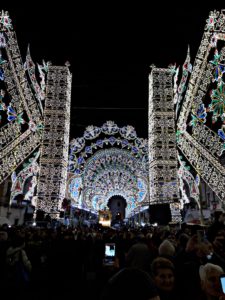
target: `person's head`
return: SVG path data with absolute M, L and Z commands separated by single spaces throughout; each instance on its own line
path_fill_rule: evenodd
M 202 242 L 198 242 L 196 246 L 196 255 L 202 262 L 206 262 L 208 258 L 209 260 L 213 254 L 213 246 L 209 241 L 205 240 Z
M 221 296 L 222 292 L 220 282 L 220 278 L 219 280 L 220 275 L 224 273 L 223 269 L 219 266 L 214 264 L 208 263 L 204 265 L 201 265 L 199 269 L 199 274 L 201 282 L 201 286 L 202 290 L 206 295 L 214 297 L 218 297 Z
M 223 212 L 219 215 L 218 220 L 219 222 L 223 224 L 225 223 L 225 213 Z
M 126 300 L 124 299 L 135 300 L 137 299 L 142 300 L 160 300 L 158 293 L 154 284 L 153 283 L 151 278 L 149 274 L 139 269 L 131 268 L 124 268 L 115 274 L 108 282 L 101 296 L 101 300 Z
M 217 210 L 219 211 L 215 211 L 213 215 L 214 219 L 214 222 L 224 223 L 225 221 L 225 213 L 221 210 Z
M 4 231 L 8 231 L 9 227 L 10 226 L 6 223 L 4 223 L 3 225 L 2 223 L 1 230 Z
M 0 241 L 7 241 L 8 237 L 8 233 L 5 231 L 0 231 Z
M 168 240 L 167 239 L 165 240 L 160 244 L 159 248 L 158 252 L 159 250 L 159 255 L 162 256 L 172 256 L 170 257 L 174 256 L 175 252 L 175 248 L 173 244 Z
M 151 270 L 154 281 L 155 284 L 158 289 L 163 291 L 164 292 L 170 292 L 174 289 L 175 281 L 174 268 L 174 264 L 168 259 L 163 257 L 159 257 L 155 259 L 154 259 L 151 265 Z
M 184 250 L 186 247 L 187 243 L 189 239 L 189 237 L 186 233 L 182 233 L 179 237 L 179 242 L 180 248 L 181 246 Z
M 219 230 L 215 236 L 213 240 L 213 244 L 214 248 L 218 251 L 225 251 L 225 235 L 223 230 Z
M 189 253 L 192 253 L 199 261 L 202 264 L 206 263 L 212 256 L 214 251 L 213 249 L 213 245 L 206 239 L 205 238 L 201 241 L 199 241 L 197 234 L 195 234 L 189 239 L 186 245 L 185 251 Z

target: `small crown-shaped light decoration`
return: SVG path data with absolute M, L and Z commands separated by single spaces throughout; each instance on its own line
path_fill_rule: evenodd
M 2 9 L 2 12 L 0 14 L 0 24 L 2 24 L 2 28 L 0 29 L 4 30 L 7 30 L 12 29 L 12 25 L 11 18 L 10 20 L 7 10 L 5 13 Z

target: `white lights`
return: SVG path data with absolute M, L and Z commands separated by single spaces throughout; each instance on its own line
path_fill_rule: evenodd
M 37 208 L 49 213 L 60 211 L 62 199 L 67 195 L 74 200 L 73 204 L 80 208 L 95 212 L 105 207 L 111 196 L 123 196 L 127 202 L 126 214 L 130 215 L 150 200 L 150 204 L 159 203 L 170 203 L 173 222 L 180 221 L 180 209 L 189 200 L 183 184 L 185 180 L 192 191 L 191 195 L 198 203 L 199 189 L 192 174 L 185 167 L 181 159 L 178 173 L 177 146 L 195 171 L 207 184 L 221 200 L 225 201 L 225 169 L 220 160 L 225 148 L 225 16 L 224 10 L 211 12 L 205 28 L 205 32 L 192 69 L 190 62 L 189 49 L 181 77 L 178 68 L 162 69 L 153 66 L 149 79 L 149 116 L 148 121 L 149 135 L 148 140 L 137 137 L 135 129 L 131 125 L 120 127 L 112 121 L 108 121 L 101 127 L 91 125 L 86 128 L 83 136 L 71 141 L 69 158 L 68 156 L 69 140 L 71 85 L 71 75 L 67 66 L 55 67 L 48 64 L 38 65 L 40 80 L 36 78 L 35 66 L 28 50 L 25 66 L 22 61 L 15 33 L 12 28 L 11 21 L 7 13 L 3 11 L 0 14 L 0 79 L 3 87 L 0 92 L 0 114 L 5 113 L 5 124 L 0 129 L 0 183 L 13 173 L 36 149 L 40 149 L 40 167 L 36 159 L 30 167 L 26 167 L 13 177 L 12 193 L 11 199 L 24 190 L 25 180 L 34 175 L 30 190 L 25 196 L 25 200 L 32 198 Z M 37 178 L 39 177 L 37 195 L 33 196 Z M 179 200 L 179 184 L 182 195 L 181 204 Z M 69 186 L 66 195 L 66 179 Z M 212 124 L 221 126 L 217 130 Z M 44 79 L 47 71 L 47 83 Z M 67 169 L 71 173 L 67 177 Z M 79 180 L 79 186 L 74 186 Z
M 172 77 L 170 69 L 163 69 L 153 68 L 149 77 L 149 154 L 149 161 L 150 203 L 170 203 L 179 198 L 177 172 L 176 141 L 175 128 L 174 111 Z
M 197 173 L 215 193 L 222 201 L 225 201 L 225 194 L 224 190 L 225 182 L 225 168 L 221 163 L 220 158 L 225 148 L 225 137 L 222 124 L 218 132 L 214 129 L 219 127 L 219 122 L 224 122 L 224 105 L 225 101 L 224 90 L 224 83 L 225 43 L 225 21 L 224 9 L 221 12 L 217 11 L 210 12 L 203 37 L 198 51 L 190 78 L 187 91 L 184 98 L 177 124 L 179 135 L 177 144 L 180 149 Z M 191 116 L 192 120 L 188 122 Z
M 77 138 L 71 141 L 70 145 L 69 166 L 69 171 L 67 191 L 67 197 L 71 199 L 74 205 L 78 206 L 78 189 L 80 184 L 82 184 L 82 201 L 81 205 L 82 209 L 93 209 L 97 212 L 107 206 L 109 199 L 114 196 L 121 196 L 127 201 L 126 214 L 128 217 L 135 208 L 146 204 L 148 196 L 148 147 L 147 140 L 142 138 L 138 138 L 134 127 L 128 125 L 121 128 L 112 121 L 108 121 L 100 127 L 91 125 L 86 128 L 83 137 Z M 99 138 L 100 134 L 106 136 Z M 80 177 L 80 183 L 78 183 Z
M 37 208 L 49 213 L 60 211 L 62 202 L 65 197 L 66 189 L 67 169 L 68 159 L 69 137 L 70 115 L 71 89 L 71 76 L 68 67 L 59 67 L 49 66 L 47 80 L 47 89 L 44 114 L 44 123 L 43 142 L 41 148 L 40 169 L 40 173 L 37 193 L 38 197 L 37 204 Z
M 15 32 L 13 30 L 10 19 L 7 12 L 2 11 L 0 14 L 0 29 L 1 37 L 5 37 L 5 43 L 4 48 L 1 49 L 1 62 L 0 66 L 2 76 L 1 79 L 9 96 L 10 103 L 7 103 L 4 98 L 6 93 L 1 94 L 2 99 L 1 100 L 4 105 L 13 108 L 14 114 L 17 117 L 26 114 L 29 120 L 36 124 L 36 125 L 41 123 L 41 116 L 39 108 L 28 82 L 20 54 Z M 17 118 L 13 120 L 7 119 L 10 121 L 0 128 L 0 148 L 1 152 L 0 161 L 1 168 L 0 169 L 0 183 L 4 181 L 12 172 L 16 170 L 21 163 L 40 145 L 41 135 L 38 130 L 34 132 L 28 127 L 26 130 L 22 129 L 21 124 L 17 123 Z M 0 110 L 1 114 L 4 110 Z

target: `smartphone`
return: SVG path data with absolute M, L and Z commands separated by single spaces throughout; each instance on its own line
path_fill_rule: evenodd
M 223 275 L 220 275 L 220 281 L 223 293 L 224 295 L 225 293 L 225 274 L 221 274 Z
M 115 257 L 115 243 L 106 243 L 105 246 L 105 257 L 111 257 L 111 258 Z
M 115 243 L 106 243 L 105 246 L 104 261 L 104 265 L 113 265 L 115 260 L 116 252 L 116 247 Z

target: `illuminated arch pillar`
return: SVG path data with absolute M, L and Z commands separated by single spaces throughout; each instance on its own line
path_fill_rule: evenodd
M 170 69 L 162 69 L 153 67 L 149 77 L 149 120 L 148 118 L 149 126 L 149 172 L 150 194 L 150 204 L 159 204 L 170 203 L 172 216 L 172 220 L 175 221 L 179 219 L 177 216 L 177 203 L 179 198 L 178 179 L 177 171 L 178 165 L 177 161 L 176 138 L 175 123 L 173 97 L 172 74 Z
M 47 92 L 45 101 L 44 120 L 44 129 L 41 149 L 40 166 L 40 173 L 37 190 L 37 202 L 36 209 L 40 209 L 48 213 L 53 213 L 60 210 L 62 201 L 65 196 L 67 173 L 69 139 L 70 115 L 71 91 L 71 81 L 72 77 L 68 67 L 64 66 L 62 67 L 50 66 L 49 68 L 47 80 Z

